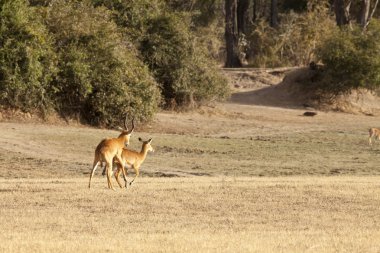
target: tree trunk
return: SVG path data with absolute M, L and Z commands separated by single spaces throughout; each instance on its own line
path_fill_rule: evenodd
M 369 0 L 362 0 L 361 10 L 359 22 L 363 29 L 363 30 L 367 30 L 366 29 L 375 12 L 376 11 L 379 0 L 376 0 L 371 13 L 370 15 L 370 9 L 371 1 Z
M 362 0 L 361 3 L 361 7 L 359 17 L 358 23 L 364 28 L 366 25 L 369 18 L 370 7 L 371 1 L 369 0 Z
M 239 35 L 243 33 L 244 34 L 246 34 L 247 30 L 246 23 L 247 25 L 246 19 L 247 21 L 247 15 L 249 4 L 249 0 L 238 0 L 237 5 L 237 23 L 238 33 Z
M 339 27 L 349 24 L 349 10 L 351 5 L 351 1 L 350 0 L 346 5 L 344 0 L 335 0 L 334 3 L 334 9 L 336 18 L 336 22 Z
M 258 3 L 256 2 L 259 0 L 253 0 L 252 3 L 252 23 L 254 23 L 257 19 L 258 18 L 257 13 L 258 9 L 257 7 Z
M 271 0 L 271 8 L 270 19 L 270 23 L 271 27 L 275 28 L 278 27 L 278 8 L 277 3 L 278 5 L 278 0 Z
M 225 67 L 241 67 L 241 63 L 238 56 L 239 55 L 238 48 L 238 39 L 237 16 L 237 0 L 225 0 L 225 31 L 226 49 L 227 57 Z

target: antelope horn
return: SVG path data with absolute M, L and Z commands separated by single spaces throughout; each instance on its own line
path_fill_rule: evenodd
M 135 127 L 134 124 L 134 116 L 132 119 L 132 127 L 128 132 L 130 135 L 132 133 Z M 128 130 L 128 128 L 125 129 Z M 125 125 L 126 125 L 126 124 L 125 123 Z
M 127 120 L 128 116 L 127 118 L 127 115 L 126 115 L 124 123 L 124 127 L 126 131 L 127 130 L 128 132 Z

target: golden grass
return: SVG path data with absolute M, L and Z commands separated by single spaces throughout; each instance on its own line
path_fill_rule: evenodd
M 380 169 L 378 165 L 379 141 L 368 147 L 368 127 L 378 124 L 378 117 L 319 112 L 317 117 L 309 118 L 301 117 L 302 111 L 248 106 L 225 105 L 226 115 L 209 115 L 161 113 L 152 133 L 136 131 L 131 141 L 131 148 L 139 149 L 141 144 L 137 143 L 137 137 L 153 137 L 154 154 L 149 154 L 142 167 L 142 174 L 128 191 L 122 190 L 113 191 L 106 189 L 106 179 L 100 176 L 100 168 L 96 173 L 91 191 L 87 187 L 95 147 L 102 138 L 117 136 L 118 132 L 75 126 L 51 126 L 40 124 L 0 123 L 0 252 L 247 252 L 380 252 Z M 150 178 L 146 176 L 166 176 L 161 178 Z
M 106 189 L 106 178 L 95 177 L 92 190 L 87 189 L 88 177 L 73 179 L 0 179 L 0 243 L 0 252 L 259 252 L 380 252 L 380 177 L 306 177 L 260 178 L 196 177 L 190 178 L 140 178 L 128 191 L 119 189 L 115 192 Z

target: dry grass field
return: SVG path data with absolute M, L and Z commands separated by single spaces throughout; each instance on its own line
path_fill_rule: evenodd
M 376 141 L 371 148 L 368 144 L 368 127 L 380 127 L 379 117 L 319 111 L 316 117 L 303 117 L 301 109 L 227 103 L 203 108 L 195 112 L 181 113 L 161 112 L 150 125 L 137 124 L 137 131 L 132 135 L 131 145 L 132 149 L 141 149 L 137 138 L 153 137 L 152 144 L 156 151 L 148 156 L 135 183 L 127 189 L 108 190 L 106 180 L 97 169 L 91 190 L 87 186 L 95 147 L 102 138 L 116 136 L 118 132 L 73 125 L 2 121 L 0 127 L 0 252 L 376 252 L 380 252 L 380 142 Z
M 105 180 L 96 181 L 92 190 L 87 189 L 87 178 L 59 179 L 0 179 L 1 213 L 0 252 L 7 252 L 379 252 L 380 248 L 380 179 L 372 177 L 322 177 L 258 178 L 199 177 L 189 178 L 143 178 L 127 191 L 123 190 L 112 191 L 105 189 Z

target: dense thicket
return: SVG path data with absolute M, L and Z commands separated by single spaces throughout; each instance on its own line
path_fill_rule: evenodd
M 378 23 L 378 0 L 373 1 L 363 0 L 305 0 L 301 1 L 285 0 L 225 0 L 226 6 L 236 5 L 235 12 L 236 18 L 227 19 L 226 27 L 231 26 L 239 40 L 226 40 L 227 47 L 236 50 L 235 55 L 240 56 L 240 61 L 231 65 L 238 67 L 242 64 L 256 67 L 303 66 L 316 62 L 320 64 L 313 79 L 313 85 L 310 86 L 329 94 L 339 94 L 359 87 L 373 89 L 380 87 L 380 79 L 378 74 L 380 46 Z M 229 55 L 227 55 L 226 66 L 230 66 L 229 61 Z
M 0 98 L 1 105 L 27 110 L 36 109 L 45 112 L 54 107 L 54 88 L 50 84 L 57 71 L 57 58 L 52 46 L 53 41 L 41 19 L 34 9 L 30 8 L 25 0 L 16 0 L 12 1 L 1 1 L 0 10 L 0 20 L 1 24 L 0 31 Z
M 292 66 L 308 65 L 312 60 L 322 65 L 317 79 L 325 90 L 335 93 L 359 87 L 374 88 L 380 85 L 376 71 L 379 67 L 379 34 L 376 5 L 380 1 L 356 0 L 193 0 L 137 0 L 131 1 L 109 0 L 0 0 L 0 105 L 26 111 L 57 112 L 66 117 L 76 117 L 95 125 L 116 125 L 124 113 L 133 114 L 140 119 L 149 120 L 160 106 L 164 108 L 187 108 L 197 106 L 205 102 L 223 99 L 228 96 L 229 90 L 225 79 L 220 73 L 217 65 L 263 67 Z M 233 64 L 226 64 L 233 55 Z
M 367 32 L 363 33 L 361 26 L 354 26 L 352 30 L 347 28 L 339 30 L 327 37 L 317 52 L 318 57 L 324 64 L 320 78 L 320 88 L 333 94 L 337 94 L 350 91 L 351 89 L 364 88 L 372 90 L 380 87 L 380 75 L 379 71 L 380 67 L 380 22 L 373 20 L 369 26 Z
M 262 19 L 254 23 L 253 30 L 247 36 L 245 49 L 249 58 L 249 64 L 260 67 L 296 66 L 306 65 L 315 59 L 315 50 L 324 38 L 332 31 L 336 29 L 335 25 L 330 16 L 328 5 L 319 3 L 315 4 L 309 4 L 306 10 L 301 13 L 291 12 L 281 16 L 281 21 L 276 28 L 271 27 L 268 21 Z
M 192 25 L 194 21 L 202 21 L 207 22 L 205 18 L 201 17 L 193 17 L 192 12 L 188 11 L 182 6 L 176 5 L 174 1 L 167 4 L 158 0 L 154 1 L 142 0 L 136 1 L 94 0 L 97 6 L 105 6 L 109 9 L 114 11 L 115 22 L 124 29 L 122 30 L 126 37 L 131 38 L 134 43 L 140 52 L 143 60 L 149 68 L 160 86 L 164 101 L 165 107 L 182 106 L 194 106 L 205 101 L 207 101 L 225 98 L 228 94 L 228 89 L 226 81 L 218 72 L 215 61 L 211 60 L 211 55 L 207 53 L 209 47 L 202 40 L 198 40 L 199 36 L 196 36 L 196 30 Z
M 196 106 L 205 102 L 225 98 L 228 93 L 227 81 L 220 74 L 204 43 L 198 42 L 189 12 L 175 10 L 164 2 L 143 0 L 136 1 L 88 0 L 55 1 L 43 0 L 31 0 L 31 6 L 24 0 L 5 0 L 0 2 L 1 14 L 1 71 L 0 75 L 1 105 L 21 109 L 26 111 L 37 110 L 45 112 L 54 110 L 65 116 L 74 116 L 96 125 L 116 125 L 124 113 L 132 114 L 143 120 L 150 119 L 159 106 L 170 107 L 183 107 Z
M 58 1 L 52 3 L 49 8 L 45 10 L 46 15 L 45 20 L 48 28 L 55 40 L 55 47 L 59 61 L 58 66 L 59 70 L 52 83 L 56 88 L 57 106 L 61 112 L 68 114 L 79 113 L 89 122 L 96 124 L 102 124 L 113 125 L 120 122 L 120 117 L 126 113 L 132 114 L 144 119 L 150 118 L 156 110 L 160 99 L 157 84 L 149 73 L 148 69 L 138 57 L 138 54 L 132 43 L 124 38 L 113 21 L 108 10 L 104 8 L 95 8 L 88 2 L 67 2 Z

